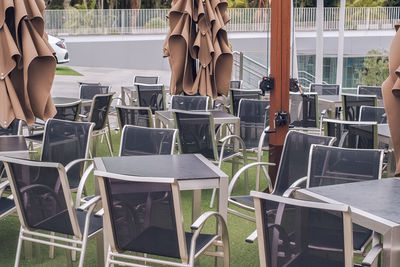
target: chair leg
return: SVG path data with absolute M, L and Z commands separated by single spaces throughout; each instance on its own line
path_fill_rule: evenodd
M 54 246 L 49 246 L 49 257 L 50 259 L 54 259 Z M 53 232 L 49 233 L 53 236 L 56 234 Z M 50 239 L 50 242 L 54 242 L 54 239 Z
M 110 247 L 108 247 L 107 257 L 106 259 L 106 263 L 105 267 L 109 267 L 110 265 L 110 260 L 114 259 L 112 258 L 114 257 L 110 255 L 111 251 Z
M 16 254 L 14 267 L 18 267 L 19 266 L 19 262 L 20 258 L 21 250 L 23 240 L 22 239 L 22 228 L 20 228 L 19 238 L 18 241 L 17 250 Z
M 105 133 L 106 139 L 109 150 L 111 156 L 113 156 L 113 152 L 111 144 L 110 137 L 106 131 Z
M 73 266 L 72 255 L 71 253 L 72 251 L 68 249 L 66 249 L 65 252 L 67 262 L 67 266 L 73 267 L 71 266 Z

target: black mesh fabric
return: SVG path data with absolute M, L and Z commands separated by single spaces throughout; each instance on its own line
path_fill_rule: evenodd
M 365 181 L 370 180 L 379 179 L 380 175 L 381 151 L 377 150 L 344 149 L 335 147 L 315 146 L 312 151 L 309 175 L 309 187 L 321 186 Z M 372 231 L 355 224 L 353 225 L 354 241 L 354 248 L 359 251 L 372 234 Z M 330 219 L 334 220 L 335 218 L 328 217 L 326 218 L 321 218 L 321 220 Z
M 376 106 L 376 97 L 374 96 L 366 96 L 352 95 L 348 94 L 346 95 L 342 95 L 343 97 L 343 106 L 345 110 L 345 115 L 344 119 L 350 121 L 358 121 L 359 117 L 360 109 L 361 106 Z
M 263 222 L 263 227 L 265 243 L 267 266 L 276 267 L 335 267 L 344 266 L 344 244 L 343 217 L 341 212 L 324 210 L 291 205 L 263 199 L 261 201 L 261 213 L 264 214 Z M 326 220 L 319 222 L 318 220 L 325 216 L 334 217 L 337 219 L 330 221 Z M 316 236 L 322 243 L 318 246 L 312 243 Z M 277 207 L 277 214 L 266 212 Z
M 265 100 L 259 100 L 241 99 L 239 106 L 239 111 L 238 115 L 240 119 L 240 136 L 245 143 L 246 148 L 254 148 L 258 147 L 259 140 L 262 133 L 269 122 L 269 101 Z M 263 147 L 268 146 L 269 142 L 267 134 Z
M 115 240 L 115 244 L 119 250 L 125 250 L 177 258 L 180 258 L 178 241 L 176 229 L 175 213 L 173 203 L 171 184 L 153 183 L 137 182 L 105 178 L 105 186 L 112 224 L 112 232 Z
M 359 125 L 355 123 L 353 124 L 349 124 L 343 123 L 339 121 L 326 121 L 324 127 L 325 135 L 329 136 L 336 137 L 334 145 L 347 148 L 372 149 L 377 148 L 377 143 L 375 139 L 377 132 L 377 128 L 376 124 Z
M 6 128 L 0 127 L 0 136 L 5 135 L 17 135 L 18 133 L 18 128 L 20 120 L 18 119 L 14 119 L 11 123 L 8 128 Z
M 239 89 L 241 88 L 241 81 L 239 80 L 231 80 L 230 83 L 230 88 Z
M 91 107 L 90 115 L 89 116 L 88 121 L 91 122 L 95 123 L 94 130 L 93 128 L 94 131 L 103 129 L 106 125 L 108 112 L 111 104 L 112 98 L 112 94 L 99 94 L 94 97 Z
M 151 109 L 153 114 L 158 110 L 164 110 L 164 105 L 163 92 L 164 88 L 163 85 L 155 84 L 147 84 L 149 85 L 141 84 L 136 84 L 139 101 L 139 106 L 142 107 L 150 107 Z
M 180 110 L 189 110 L 187 111 L 194 110 L 207 110 L 207 101 L 208 97 L 204 96 L 186 96 L 174 95 L 172 98 L 171 104 L 171 108 L 173 109 Z
M 14 163 L 10 163 L 10 167 L 12 174 L 11 176 L 16 186 L 17 196 L 21 204 L 21 211 L 28 227 L 38 229 L 52 231 L 69 235 L 73 235 L 72 227 L 66 204 L 60 179 L 57 168 L 41 167 L 36 167 Z
M 290 120 L 292 125 L 296 127 L 311 127 L 318 128 L 318 95 L 315 93 L 304 93 L 303 95 L 297 94 L 290 94 Z
M 57 119 L 71 121 L 76 121 L 78 117 L 80 111 L 80 107 L 81 103 L 80 102 L 69 106 L 57 106 L 56 108 L 57 112 L 55 116 L 52 118 Z
M 121 106 L 117 106 L 116 109 L 118 114 L 118 118 L 120 123 L 120 127 L 122 128 L 126 125 L 133 125 L 145 127 L 152 127 L 150 118 L 151 114 L 150 115 L 148 109 L 142 108 L 129 107 Z
M 134 83 L 152 84 L 157 84 L 158 82 L 158 78 L 160 77 L 156 76 L 135 76 L 134 79 Z
M 382 88 L 378 86 L 366 86 L 360 85 L 358 88 L 358 94 L 365 95 L 376 95 L 378 99 L 382 99 Z
M 25 139 L 23 136 L 15 136 L 5 135 L 1 136 L 0 134 L 0 153 L 3 151 L 26 151 L 28 150 Z M 6 178 L 5 173 L 4 166 L 2 162 L 0 160 L 0 178 Z M 2 129 L 1 126 L 0 129 Z
M 331 137 L 312 135 L 295 131 L 289 131 L 286 138 L 278 170 L 274 194 L 282 195 L 292 184 L 300 178 L 307 176 L 309 156 L 310 147 L 313 144 L 329 145 L 329 144 L 332 139 Z
M 216 153 L 216 148 L 214 145 L 214 128 L 211 124 L 212 116 L 209 112 L 193 113 L 179 112 L 175 112 L 177 126 L 179 133 L 179 139 L 182 151 L 182 153 L 199 153 L 207 158 L 216 160 L 216 157 L 214 153 Z
M 149 128 L 130 126 L 126 126 L 124 129 L 123 134 L 121 138 L 121 147 L 120 156 L 144 155 L 165 154 L 171 154 L 172 148 L 174 145 L 173 138 L 175 130 L 171 129 L 163 129 Z
M 82 84 L 80 88 L 80 99 L 93 99 L 96 94 L 108 94 L 109 92 L 110 87 L 108 86 L 103 86 L 99 84 L 98 85 L 92 84 Z M 90 107 L 88 106 L 84 106 L 83 105 L 81 114 L 88 114 L 90 110 Z
M 89 138 L 89 132 L 91 125 L 90 123 L 80 122 L 71 122 L 59 120 L 49 119 L 46 125 L 46 129 L 43 144 L 41 160 L 48 162 L 55 162 L 60 163 L 65 166 L 72 161 L 78 159 L 86 158 L 86 151 Z M 75 165 L 67 172 L 69 183 L 71 188 L 76 188 L 79 183 L 84 162 Z
M 386 114 L 384 107 L 375 107 L 365 106 L 361 106 L 360 110 L 360 114 L 359 121 L 375 121 L 379 124 L 385 124 L 387 123 L 387 119 Z
M 319 95 L 339 95 L 340 87 L 340 85 L 332 84 L 311 84 L 310 87 L 310 92 L 315 92 Z
M 237 116 L 239 103 L 241 99 L 259 99 L 261 91 L 259 90 L 236 89 L 235 89 L 229 91 L 231 92 L 231 100 L 233 115 Z

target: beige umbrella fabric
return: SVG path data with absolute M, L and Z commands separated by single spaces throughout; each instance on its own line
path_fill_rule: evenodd
M 55 115 L 56 111 L 50 93 L 55 73 L 56 63 L 52 50 L 47 40 L 47 36 L 44 31 L 44 23 L 43 16 L 45 5 L 43 0 L 0 0 L 0 125 L 5 129 L 16 118 L 26 121 L 29 125 L 33 124 L 35 117 L 45 120 Z
M 218 94 L 227 95 L 229 91 L 229 87 L 233 61 L 233 57 L 229 45 L 225 26 L 229 19 L 226 13 L 227 5 L 227 1 L 215 0 L 177 0 L 172 2 L 172 7 L 169 15 L 170 27 L 170 31 L 166 39 L 164 47 L 164 56 L 169 56 L 171 71 L 171 79 L 170 90 L 171 94 L 179 94 L 183 92 L 190 95 L 198 94 L 211 96 L 215 99 Z M 195 74 L 195 64 L 193 64 L 195 59 L 198 59 L 199 65 L 197 74 Z M 188 20 L 176 20 L 177 13 L 181 16 L 186 16 Z M 188 30 L 180 35 L 178 29 L 184 28 Z M 185 45 L 182 45 L 181 39 L 185 39 Z M 197 32 L 194 31 L 197 23 Z
M 382 85 L 382 89 L 384 104 L 388 121 L 393 145 L 396 159 L 396 176 L 400 175 L 400 116 L 399 118 L 400 110 L 400 53 L 399 55 L 400 47 L 400 31 L 398 31 L 400 24 L 398 23 L 395 27 L 396 31 L 396 35 L 392 41 L 389 54 L 389 76 Z

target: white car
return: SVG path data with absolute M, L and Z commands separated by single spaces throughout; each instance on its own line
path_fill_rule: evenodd
M 49 43 L 55 52 L 56 53 L 55 56 L 57 63 L 58 64 L 66 63 L 70 61 L 68 51 L 64 39 L 62 39 L 49 35 L 48 34 L 48 39 Z

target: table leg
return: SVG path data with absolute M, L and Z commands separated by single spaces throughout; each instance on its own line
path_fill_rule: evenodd
M 227 224 L 227 218 L 228 198 L 228 177 L 221 177 L 219 181 L 218 200 L 218 211 L 224 219 Z M 216 257 L 215 261 L 215 265 L 218 266 L 224 266 L 224 262 L 222 258 Z M 217 250 L 219 251 L 223 251 L 222 247 L 218 247 Z M 217 227 L 217 232 L 218 230 L 218 224 Z
M 391 230 L 384 234 L 383 239 L 383 265 L 381 266 L 388 267 L 399 267 L 400 265 L 400 226 L 396 226 L 398 227 L 393 227 Z
M 232 178 L 235 175 L 239 168 L 238 165 L 238 159 L 234 159 L 232 163 Z M 238 120 L 238 121 L 234 123 L 234 127 L 233 132 L 234 135 L 240 136 L 240 120 Z M 234 151 L 238 151 L 239 149 L 239 141 L 235 140 L 234 143 Z M 246 183 L 247 185 L 247 182 Z
M 121 85 L 121 99 L 122 105 L 126 105 L 125 98 L 125 91 L 123 87 Z
M 193 190 L 192 203 L 192 222 L 194 222 L 201 214 L 201 197 L 202 193 L 201 190 Z
M 161 128 L 161 123 L 159 115 L 156 113 L 155 114 L 154 118 L 155 124 L 155 128 Z

